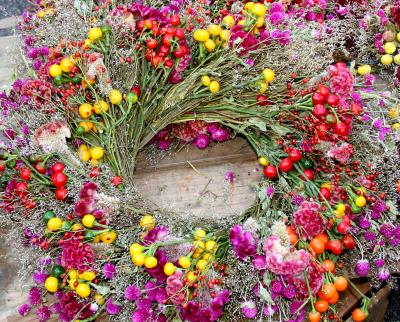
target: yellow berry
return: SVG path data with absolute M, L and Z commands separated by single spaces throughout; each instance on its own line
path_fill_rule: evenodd
M 83 298 L 87 298 L 90 294 L 91 291 L 89 286 L 85 283 L 80 283 L 76 288 L 76 292 L 79 296 Z
M 220 89 L 220 83 L 216 81 L 212 81 L 209 86 L 209 89 L 211 93 L 217 93 Z
M 336 210 L 333 211 L 333 212 L 336 218 L 340 219 L 344 217 L 345 215 L 345 213 L 344 212 L 340 212 Z
M 205 243 L 199 240 L 196 240 L 194 243 L 195 249 L 196 247 L 196 252 L 199 253 L 200 253 L 204 252 L 205 248 Z
M 137 243 L 135 243 L 130 246 L 130 253 L 132 257 L 135 254 L 142 253 L 143 249 L 143 246 Z
M 340 213 L 344 213 L 346 209 L 346 208 L 345 204 L 341 203 L 340 203 L 336 206 L 336 210 Z
M 269 164 L 269 160 L 265 157 L 260 157 L 258 160 L 259 164 L 264 167 L 267 167 Z
M 206 235 L 206 231 L 202 229 L 196 229 L 194 233 L 194 237 L 196 240 L 200 240 L 204 239 L 204 238 Z
M 73 290 L 77 289 L 75 287 L 75 283 L 78 281 L 75 279 L 70 279 L 68 285 L 69 283 L 69 287 Z
M 82 224 L 76 223 L 72 225 L 71 230 L 74 231 L 78 231 L 83 229 L 83 226 L 81 225 Z
M 51 66 L 49 70 L 49 74 L 54 78 L 62 74 L 62 70 L 60 66 L 61 65 L 55 64 L 51 65 Z
M 194 39 L 199 42 L 204 42 L 208 40 L 209 38 L 209 32 L 208 34 L 207 30 L 201 29 L 199 29 L 195 31 L 193 35 Z
M 100 160 L 104 155 L 104 149 L 102 147 L 98 146 L 97 147 L 93 147 L 90 152 L 91 156 L 92 159 L 96 160 Z
M 215 47 L 216 47 L 216 43 L 211 39 L 207 39 L 209 40 L 205 41 L 204 45 L 208 52 L 210 52 L 214 51 Z
M 123 98 L 121 92 L 117 90 L 111 90 L 109 94 L 109 98 L 111 103 L 114 105 L 119 105 L 121 102 Z
M 393 56 L 389 54 L 385 54 L 387 55 L 383 55 L 381 58 L 381 63 L 384 65 L 390 65 L 393 61 Z
M 195 273 L 191 271 L 187 273 L 186 276 L 187 279 L 189 283 L 191 283 L 195 281 L 197 279 L 197 275 L 195 274 L 193 274 Z
M 54 217 L 49 220 L 47 224 L 47 227 L 49 231 L 57 231 L 61 229 L 63 223 L 61 219 L 56 217 Z
M 205 253 L 202 257 L 202 259 L 207 260 L 208 263 L 209 261 L 209 263 L 213 261 L 215 258 L 215 256 L 209 253 Z
M 393 123 L 395 124 L 391 124 L 393 125 L 391 126 L 393 130 L 399 130 L 400 128 L 400 123 Z
M 93 128 L 94 126 L 93 122 L 87 121 L 81 121 L 79 124 L 79 126 L 83 127 L 85 132 L 85 133 L 90 132 Z
M 358 74 L 363 76 L 366 75 L 370 74 L 371 72 L 371 66 L 369 65 L 363 65 L 359 66 L 357 70 Z
M 116 232 L 112 231 L 110 232 L 102 233 L 100 236 L 101 241 L 104 243 L 109 244 L 113 243 L 117 236 Z
M 140 221 L 140 226 L 145 229 L 148 230 L 150 230 L 154 228 L 155 224 L 155 220 L 153 216 L 149 215 L 146 215 L 142 217 Z
M 52 293 L 56 292 L 58 289 L 58 279 L 56 277 L 50 276 L 45 281 L 45 286 L 46 290 Z
M 74 279 L 74 280 L 78 279 L 78 274 L 77 270 L 73 269 L 71 269 L 68 273 L 69 279 Z
M 263 75 L 266 82 L 270 83 L 271 82 L 275 79 L 275 74 L 273 70 L 269 68 L 265 68 L 263 71 Z
M 201 80 L 201 81 L 203 85 L 208 87 L 210 85 L 211 81 L 210 77 L 206 75 L 202 77 Z
M 384 49 L 386 54 L 391 54 L 395 53 L 397 49 L 395 43 L 391 42 L 388 42 L 384 44 Z
M 228 28 L 232 28 L 235 24 L 235 20 L 233 16 L 229 15 L 223 18 L 223 24 L 225 24 Z
M 94 41 L 102 37 L 103 35 L 101 28 L 95 27 L 97 28 L 91 28 L 88 33 L 88 38 L 92 41 Z
M 217 249 L 217 244 L 214 240 L 210 240 L 205 243 L 205 248 L 207 252 L 215 252 Z
M 246 22 L 246 20 L 242 20 L 244 19 L 240 20 L 239 20 L 237 24 L 240 25 L 244 25 Z
M 96 293 L 94 296 L 94 298 L 97 304 L 101 306 L 102 305 L 105 303 L 105 299 L 104 298 L 100 293 Z
M 391 108 L 388 113 L 389 117 L 394 119 L 399 117 L 399 110 L 396 108 Z
M 196 266 L 199 270 L 205 270 L 208 264 L 208 262 L 206 260 L 202 259 L 201 259 L 197 261 Z
M 207 31 L 210 34 L 208 35 L 215 36 L 219 36 L 220 33 L 222 29 L 221 26 L 213 24 L 208 26 Z
M 364 196 L 360 196 L 356 198 L 355 203 L 357 207 L 361 208 L 365 206 L 366 204 L 366 198 Z
M 223 30 L 220 32 L 220 36 L 221 40 L 226 41 L 228 41 L 230 37 L 231 34 L 229 30 Z
M 103 100 L 99 100 L 101 101 L 97 102 L 93 105 L 94 111 L 96 114 L 100 114 L 108 111 L 109 107 L 109 105 Z
M 64 73 L 69 73 L 75 65 L 74 64 L 69 58 L 63 58 L 60 63 L 60 67 Z
M 185 256 L 181 257 L 180 257 L 178 262 L 181 267 L 185 269 L 189 268 L 191 266 L 191 262 L 189 258 Z
M 198 252 L 194 252 L 196 253 L 193 253 L 192 258 L 195 259 L 199 258 L 201 255 L 202 254 Z
M 37 13 L 37 17 L 41 19 L 45 17 L 45 12 L 42 10 Z
M 253 9 L 254 7 L 254 2 L 247 2 L 245 5 L 245 9 L 249 11 Z
M 86 214 L 82 219 L 82 224 L 87 228 L 91 228 L 93 227 L 96 220 L 96 218 L 91 214 Z
M 395 56 L 394 57 L 394 62 L 396 65 L 400 65 L 400 54 L 399 54 Z
M 145 262 L 145 256 L 141 253 L 136 253 L 132 255 L 132 262 L 137 266 L 143 266 Z
M 92 271 L 84 271 L 83 273 L 79 274 L 79 279 L 82 279 L 87 281 L 91 281 L 95 279 L 96 275 L 96 273 Z
M 266 8 L 263 4 L 259 3 L 256 3 L 251 10 L 252 13 L 259 17 L 263 17 L 266 13 Z
M 89 118 L 91 116 L 93 107 L 92 106 L 91 104 L 85 103 L 81 105 L 80 105 L 79 109 L 79 113 L 82 118 L 85 119 Z
M 168 276 L 169 276 L 173 275 L 176 269 L 173 263 L 169 262 L 164 265 L 164 269 L 163 269 L 165 274 Z
M 89 151 L 87 150 L 81 150 L 79 151 L 78 152 L 79 159 L 83 162 L 86 162 L 90 160 L 91 156 Z
M 256 21 L 256 27 L 259 28 L 263 27 L 265 22 L 265 21 L 263 17 L 258 17 Z
M 149 269 L 156 267 L 158 263 L 157 259 L 153 256 L 149 256 L 151 257 L 146 257 L 144 263 L 145 267 Z

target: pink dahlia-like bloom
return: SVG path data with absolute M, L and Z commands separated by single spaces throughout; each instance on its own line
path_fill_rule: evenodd
M 306 269 L 310 287 L 312 294 L 316 295 L 323 285 L 324 279 L 323 273 L 320 272 L 316 263 L 310 262 Z M 306 283 L 304 275 L 304 271 L 303 271 L 296 275 L 290 275 L 285 277 L 286 281 L 291 284 L 295 286 L 297 296 L 301 298 L 306 298 L 308 295 L 307 283 Z
M 186 293 L 184 289 L 184 284 L 182 280 L 183 275 L 182 271 L 176 271 L 175 273 L 167 278 L 167 285 L 166 289 L 167 293 L 169 296 L 171 301 L 176 305 L 182 305 L 186 300 Z
M 271 271 L 276 274 L 283 275 L 294 275 L 298 274 L 306 269 L 310 262 L 310 258 L 308 253 L 304 250 L 290 251 L 289 247 L 282 245 L 279 237 L 275 236 L 270 236 L 265 240 L 264 244 L 263 249 L 266 255 L 266 267 Z
M 333 158 L 342 163 L 344 163 L 348 161 L 353 154 L 354 150 L 352 145 L 348 143 L 342 143 L 340 146 L 334 145 L 332 147 L 327 153 L 327 157 Z
M 248 256 L 254 256 L 257 251 L 257 241 L 254 237 L 251 232 L 245 230 L 239 225 L 234 225 L 230 231 L 230 239 L 233 249 L 235 252 L 236 256 L 242 260 Z
M 326 224 L 324 220 L 319 213 L 320 209 L 319 204 L 313 201 L 304 201 L 297 210 L 294 214 L 294 218 L 293 223 L 299 235 L 306 239 L 310 240 L 316 235 L 323 232 Z
M 83 243 L 79 237 L 75 236 L 69 239 L 65 240 L 62 245 L 61 262 L 62 266 L 69 269 L 74 268 L 82 271 L 91 270 L 94 259 L 94 251 L 89 243 Z
M 354 77 L 348 68 L 342 63 L 338 63 L 328 68 L 328 71 L 331 77 L 330 86 L 331 90 L 335 93 L 344 98 L 348 98 L 353 91 Z

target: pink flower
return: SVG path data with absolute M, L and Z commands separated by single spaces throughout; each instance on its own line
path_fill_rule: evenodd
M 167 293 L 170 297 L 170 300 L 176 305 L 182 305 L 186 300 L 186 293 L 184 289 L 184 284 L 181 279 L 183 275 L 182 271 L 176 271 L 175 273 L 167 278 L 167 285 L 166 289 Z
M 331 77 L 330 86 L 332 92 L 338 94 L 339 96 L 343 96 L 343 98 L 348 98 L 353 91 L 354 77 L 348 68 L 342 63 L 338 63 L 328 68 L 328 71 Z
M 342 163 L 344 163 L 348 161 L 354 152 L 353 147 L 351 144 L 347 143 L 342 143 L 340 146 L 334 145 L 332 147 L 328 152 L 327 155 L 328 157 L 333 158 Z
M 310 240 L 316 235 L 323 232 L 325 229 L 325 222 L 319 213 L 320 209 L 319 204 L 313 201 L 304 201 L 300 206 L 298 210 L 294 214 L 294 218 L 293 223 L 296 228 L 299 235 L 306 239 Z

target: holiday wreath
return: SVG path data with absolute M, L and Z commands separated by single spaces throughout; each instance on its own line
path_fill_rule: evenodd
M 363 297 L 359 307 L 352 312 L 354 322 L 367 319 L 370 299 L 356 289 L 349 276 L 369 277 L 373 285 L 390 284 L 399 259 L 400 226 L 395 202 L 399 189 L 396 141 L 398 137 L 400 53 L 400 2 L 356 0 L 236 1 L 147 0 L 139 3 L 120 0 L 32 0 L 30 9 L 24 13 L 18 27 L 22 40 L 16 80 L 8 91 L 1 94 L 1 220 L 9 230 L 9 242 L 20 251 L 21 278 L 32 275 L 34 286 L 30 288 L 28 302 L 19 308 L 20 315 L 35 314 L 40 322 L 55 316 L 61 321 L 92 321 L 105 315 L 116 321 L 205 321 L 255 319 L 266 321 L 340 320 L 335 307 L 343 291 L 351 287 Z M 257 201 L 245 212 L 228 219 L 184 217 L 148 204 L 135 188 L 135 161 L 139 151 L 174 149 L 179 144 L 194 143 L 200 150 L 235 137 L 244 136 L 257 154 L 263 171 L 256 188 Z

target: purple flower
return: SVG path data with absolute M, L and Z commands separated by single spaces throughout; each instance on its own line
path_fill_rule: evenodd
M 51 312 L 48 306 L 43 306 L 38 309 L 37 308 L 36 314 L 38 318 L 39 322 L 45 322 L 49 320 L 52 313 Z
M 203 149 L 207 148 L 210 142 L 210 138 L 209 137 L 207 134 L 199 134 L 196 138 L 194 142 L 197 148 L 202 149 Z
M 355 272 L 356 272 L 358 276 L 363 277 L 367 276 L 370 268 L 370 265 L 368 261 L 368 260 L 363 259 L 365 260 L 359 260 L 356 264 L 355 268 Z
M 283 296 L 288 299 L 293 299 L 296 295 L 296 287 L 295 289 L 294 285 L 290 284 L 284 289 L 283 294 Z
M 381 281 L 385 281 L 389 279 L 390 277 L 390 271 L 388 269 L 384 268 L 383 268 L 379 270 L 377 274 L 377 279 Z
M 284 286 L 282 282 L 278 280 L 273 280 L 270 285 L 272 291 L 277 294 L 281 294 L 284 289 Z
M 275 191 L 275 189 L 273 185 L 271 185 L 267 187 L 266 191 L 266 195 L 270 198 L 272 197 Z
M 257 246 L 257 242 L 251 232 L 246 231 L 239 225 L 234 225 L 230 231 L 230 239 L 234 250 L 237 257 L 243 260 L 245 258 L 248 256 L 253 256 L 256 254 Z
M 383 267 L 385 263 L 384 259 L 378 258 L 380 259 L 376 259 L 374 263 L 375 263 L 376 267 Z
M 112 298 L 109 298 L 106 303 L 106 310 L 109 315 L 118 315 L 121 310 L 121 306 L 113 303 Z
M 266 261 L 266 257 L 263 255 L 256 254 L 254 257 L 252 262 L 254 267 L 258 270 L 262 270 L 266 269 L 267 262 Z
M 379 230 L 379 231 L 383 236 L 387 238 L 391 238 L 393 236 L 394 232 L 394 228 L 392 224 L 385 223 L 383 224 L 382 224 Z
M 364 238 L 368 241 L 374 241 L 376 237 L 374 233 L 369 231 L 364 233 Z
M 41 290 L 37 287 L 32 287 L 29 293 L 28 300 L 30 305 L 35 306 L 37 306 L 41 304 L 42 297 Z
M 31 310 L 31 306 L 28 304 L 22 304 L 18 309 L 18 313 L 22 316 L 26 316 L 29 312 Z
M 138 299 L 141 295 L 141 293 L 140 289 L 133 285 L 131 285 L 126 288 L 124 293 L 125 299 L 129 300 L 130 301 L 134 301 Z
M 241 311 L 244 317 L 248 319 L 254 319 L 257 315 L 258 311 L 257 310 L 256 303 L 253 301 L 247 301 L 241 304 Z
M 360 217 L 358 224 L 359 224 L 360 228 L 365 229 L 369 229 L 371 227 L 371 223 L 368 219 L 364 217 Z
M 110 263 L 106 263 L 103 267 L 103 275 L 108 279 L 112 279 L 116 276 L 117 272 L 115 265 L 114 265 Z
M 225 175 L 225 181 L 230 182 L 228 183 L 233 183 L 235 178 L 235 175 L 233 171 L 227 171 Z
M 148 321 L 148 317 L 149 315 L 147 310 L 139 309 L 135 311 L 134 311 L 132 315 L 132 322 L 146 322 Z
M 164 226 L 157 226 L 152 229 L 145 235 L 143 239 L 146 243 L 146 245 L 153 243 L 157 241 L 161 241 L 165 239 L 168 235 L 169 234 L 169 230 L 168 227 Z
M 228 140 L 230 136 L 230 134 L 228 130 L 221 127 L 211 133 L 211 137 L 214 141 L 219 142 L 223 142 Z
M 39 284 L 43 284 L 48 276 L 48 274 L 46 272 L 42 271 L 35 271 L 32 276 L 33 279 L 35 283 Z

